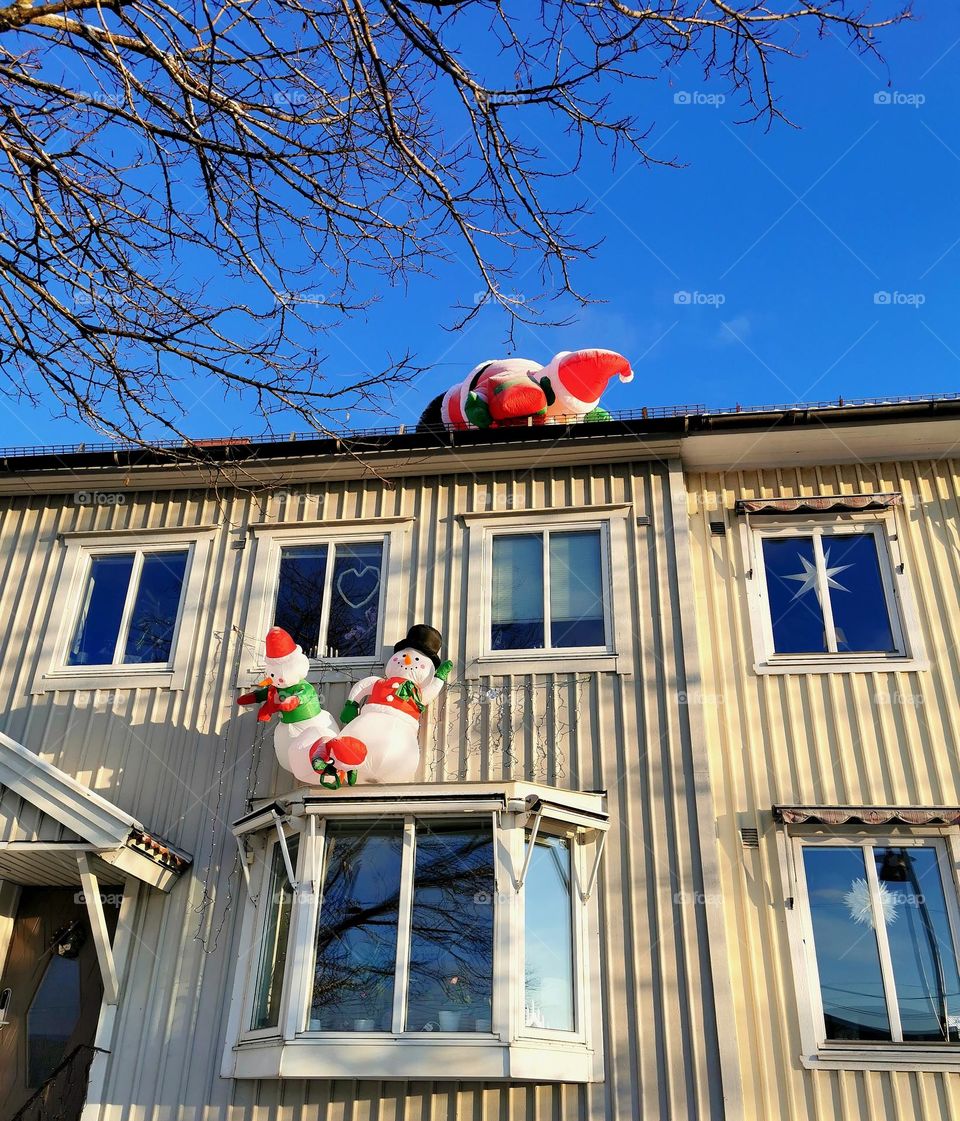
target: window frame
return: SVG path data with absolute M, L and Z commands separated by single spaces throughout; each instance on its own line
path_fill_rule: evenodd
M 807 826 L 779 827 L 777 836 L 790 952 L 799 1019 L 802 1065 L 809 1069 L 839 1069 L 960 1071 L 960 1043 L 904 1041 L 827 1040 L 812 919 L 802 851 L 805 846 L 848 847 L 935 847 L 937 861 L 943 887 L 954 950 L 960 965 L 960 831 L 956 827 L 886 826 L 841 827 Z M 887 980 L 890 963 L 882 939 L 878 939 L 882 976 Z
M 898 531 L 895 511 L 884 513 L 834 514 L 776 517 L 758 515 L 743 517 L 740 526 L 744 568 L 747 578 L 747 596 L 754 651 L 754 671 L 760 674 L 862 672 L 881 670 L 887 667 L 899 669 L 926 669 L 916 612 L 903 557 L 902 539 Z M 788 653 L 776 653 L 767 587 L 763 542 L 770 538 L 813 537 L 819 575 L 821 568 L 819 562 L 824 537 L 854 534 L 869 534 L 874 538 L 881 581 L 895 650 L 891 652 L 840 651 Z M 831 609 L 823 611 L 829 644 L 832 638 Z M 891 546 L 896 541 L 897 561 L 892 557 Z
M 468 563 L 465 578 L 481 590 L 479 622 L 467 629 L 467 663 L 464 676 L 469 680 L 491 672 L 492 665 L 507 672 L 514 667 L 529 673 L 530 662 L 544 663 L 544 672 L 565 672 L 585 668 L 619 670 L 621 663 L 629 665 L 632 643 L 628 622 L 635 582 L 627 565 L 629 545 L 628 519 L 634 508 L 630 503 L 616 503 L 555 512 L 516 510 L 477 512 L 461 516 L 468 528 Z M 542 534 L 543 540 L 544 573 L 545 641 L 549 640 L 550 622 L 549 614 L 548 537 L 550 532 L 575 532 L 599 530 L 601 551 L 601 600 L 604 612 L 605 645 L 592 647 L 554 647 L 494 650 L 492 646 L 493 538 L 509 534 Z M 617 609 L 616 597 L 623 599 Z
M 407 535 L 412 519 L 387 518 L 335 523 L 306 523 L 287 525 L 272 523 L 250 526 L 254 541 L 252 589 L 244 626 L 247 637 L 237 682 L 237 687 L 246 687 L 260 680 L 264 671 L 264 642 L 267 631 L 274 625 L 282 549 L 292 547 L 324 546 L 329 549 L 359 544 L 379 544 L 382 548 L 377 630 L 374 651 L 370 656 L 328 657 L 310 659 L 311 677 L 326 680 L 352 680 L 356 669 L 380 666 L 386 658 L 384 635 L 401 633 L 400 605 L 404 602 L 400 590 Z M 333 565 L 328 563 L 318 634 L 324 638 L 329 618 Z
M 76 690 L 129 688 L 168 688 L 176 691 L 185 688 L 187 667 L 203 599 L 201 592 L 206 575 L 214 526 L 203 526 L 181 531 L 158 529 L 115 530 L 98 533 L 66 533 L 59 536 L 63 548 L 57 577 L 51 586 L 68 589 L 58 621 L 53 616 L 55 602 L 51 599 L 39 666 L 30 690 L 35 694 L 56 690 Z M 138 583 L 145 553 L 186 551 L 188 555 L 169 658 L 166 663 L 107 663 L 95 665 L 69 665 L 69 647 L 75 635 L 94 558 L 133 552 L 135 558 L 115 650 L 127 630 L 136 597 L 134 575 Z
M 602 1079 L 601 1029 L 598 1017 L 599 933 L 597 900 L 578 895 L 602 853 L 602 834 L 607 828 L 605 809 L 594 828 L 550 817 L 550 805 L 543 808 L 541 832 L 561 832 L 571 837 L 571 920 L 576 1031 L 527 1028 L 524 1021 L 523 953 L 524 892 L 515 886 L 524 864 L 524 844 L 533 816 L 529 806 L 535 792 L 596 813 L 604 796 L 557 791 L 530 783 L 445 785 L 442 798 L 430 787 L 427 799 L 411 793 L 409 788 L 379 788 L 376 796 L 356 787 L 329 800 L 305 792 L 281 814 L 276 803 L 234 826 L 239 840 L 252 851 L 251 897 L 247 899 L 222 1071 L 225 1077 L 440 1077 L 448 1062 L 467 1063 L 477 1078 L 587 1082 Z M 490 1032 L 405 1029 L 417 822 L 423 820 L 483 824 L 491 831 L 494 858 L 493 925 L 492 931 L 493 979 Z M 391 1031 L 352 1032 L 310 1028 L 310 1006 L 327 822 L 402 820 L 403 848 Z M 251 1031 L 262 937 L 269 914 L 269 878 L 279 819 L 286 835 L 300 834 L 299 858 L 278 1027 Z

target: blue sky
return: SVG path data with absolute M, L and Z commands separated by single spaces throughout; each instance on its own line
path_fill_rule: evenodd
M 425 402 L 485 359 L 515 354 L 547 362 L 556 351 L 596 345 L 622 351 L 635 366 L 635 382 L 613 388 L 603 402 L 610 408 L 692 403 L 719 406 L 956 390 L 960 365 L 960 316 L 956 315 L 960 258 L 960 128 L 960 23 L 952 6 L 921 0 L 914 20 L 884 34 L 885 65 L 854 54 L 837 38 L 811 44 L 808 58 L 780 60 L 775 76 L 782 107 L 799 127 L 735 124 L 744 111 L 721 81 L 705 83 L 694 66 L 630 88 L 621 95 L 652 128 L 649 143 L 655 156 L 685 161 L 683 168 L 645 168 L 627 155 L 613 172 L 603 152 L 564 182 L 565 200 L 587 203 L 576 233 L 603 244 L 574 274 L 580 288 L 602 301 L 577 313 L 575 323 L 562 328 L 520 327 L 512 348 L 506 338 L 506 316 L 486 305 L 466 329 L 450 333 L 451 303 L 469 303 L 480 285 L 468 265 L 455 260 L 402 290 L 386 290 L 364 316 L 331 332 L 322 343 L 328 372 L 339 377 L 386 366 L 390 357 L 409 349 L 427 371 L 413 389 L 402 389 L 384 415 L 350 418 L 357 426 L 414 421 Z M 195 436 L 259 432 L 262 426 L 243 405 L 186 386 L 187 430 Z M 2 443 L 31 444 L 90 438 L 80 425 L 19 407 Z M 532 259 L 505 288 L 531 298 L 540 294 L 538 261 Z M 547 152 L 560 139 L 539 137 Z

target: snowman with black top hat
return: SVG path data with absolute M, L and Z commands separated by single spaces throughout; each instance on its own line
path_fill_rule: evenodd
M 339 718 L 343 726 L 338 736 L 314 747 L 310 753 L 313 766 L 321 775 L 321 785 L 337 788 L 345 781 L 353 786 L 359 774 L 368 783 L 399 783 L 412 781 L 419 764 L 419 719 L 425 707 L 439 696 L 454 665 L 439 658 L 442 636 L 436 629 L 423 623 L 410 628 L 406 637 L 395 645 L 393 654 L 386 664 L 384 677 L 369 676 L 353 686 Z

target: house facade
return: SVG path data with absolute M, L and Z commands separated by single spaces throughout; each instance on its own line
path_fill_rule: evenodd
M 956 401 L 892 403 L 771 416 L 714 418 L 707 433 L 691 435 L 684 449 L 702 688 L 698 703 L 715 807 L 723 903 L 745 1116 L 861 1119 L 881 1117 L 949 1118 L 960 1113 L 958 927 L 958 615 L 960 519 Z
M 43 1116 L 51 1102 L 75 1102 L 73 1115 L 94 1118 L 457 1117 L 720 1118 L 740 1109 L 733 1039 L 720 1026 L 731 1006 L 720 915 L 691 901 L 716 895 L 717 858 L 704 744 L 692 735 L 684 696 L 693 653 L 688 529 L 678 417 L 631 426 L 379 437 L 354 446 L 327 441 L 207 448 L 208 462 L 174 466 L 146 453 L 8 457 L 0 483 L 2 733 L 5 1027 L 8 1116 Z M 377 673 L 413 625 L 435 626 L 454 672 L 420 720 L 418 775 L 406 785 L 303 786 L 277 764 L 273 726 L 235 701 L 263 681 L 265 631 L 278 621 L 311 658 L 310 678 L 326 711 L 339 715 L 352 683 Z
M 148 451 L 13 455 L 0 459 L 0 1073 L 0 1121 L 53 1115 L 98 1118 L 541 1118 L 611 1119 L 954 1116 L 960 1049 L 956 707 L 957 472 L 960 408 L 947 400 L 783 412 L 649 416 L 599 425 L 208 446 L 180 465 Z M 415 778 L 402 784 L 303 785 L 284 767 L 286 731 L 239 696 L 264 694 L 267 630 L 278 624 L 307 655 L 319 705 L 339 719 L 352 686 L 383 669 L 420 623 L 437 628 L 453 671 L 419 718 Z

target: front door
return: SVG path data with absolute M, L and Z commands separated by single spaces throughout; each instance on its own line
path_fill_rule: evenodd
M 86 1093 L 87 1075 L 102 999 L 102 981 L 83 897 L 78 888 L 29 886 L 22 889 L 7 957 L 0 980 L 0 991 L 10 989 L 6 1024 L 0 1028 L 0 1121 L 9 1121 L 45 1084 L 57 1100 L 59 1115 L 66 1121 L 78 1118 Z M 116 926 L 117 908 L 105 906 L 109 926 Z M 103 889 L 108 902 L 118 899 L 122 889 Z

